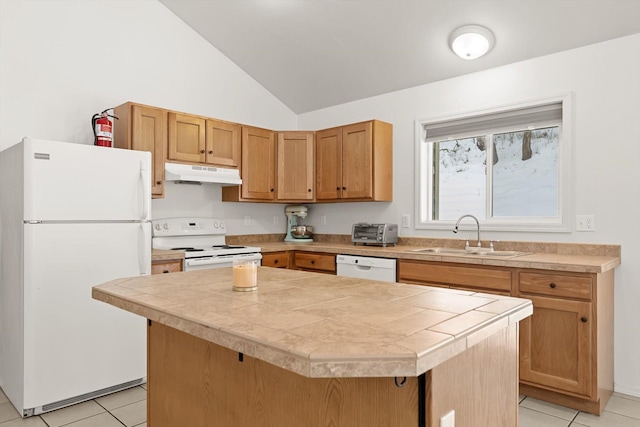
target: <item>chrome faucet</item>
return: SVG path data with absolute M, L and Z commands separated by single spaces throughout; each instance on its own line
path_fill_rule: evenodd
M 477 247 L 481 248 L 480 229 L 480 225 L 478 219 L 474 216 L 470 214 L 465 214 L 460 217 L 457 221 L 453 230 L 453 233 L 458 233 L 458 231 L 459 225 L 462 220 L 467 217 L 471 218 L 476 222 L 477 230 Z M 469 243 L 467 239 L 465 249 L 469 247 Z

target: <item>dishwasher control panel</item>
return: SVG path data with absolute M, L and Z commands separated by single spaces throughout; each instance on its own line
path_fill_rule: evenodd
M 336 260 L 336 272 L 338 276 L 351 277 L 365 279 L 392 282 L 396 282 L 396 259 L 345 255 L 337 255 Z

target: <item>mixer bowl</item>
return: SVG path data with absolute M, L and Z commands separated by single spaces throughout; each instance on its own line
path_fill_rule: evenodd
M 311 238 L 312 234 L 312 226 L 300 225 L 296 226 L 292 226 L 291 229 L 291 235 L 295 238 Z

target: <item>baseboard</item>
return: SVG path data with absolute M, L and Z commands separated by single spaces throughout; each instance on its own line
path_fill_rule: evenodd
M 616 383 L 614 383 L 614 390 L 615 392 L 640 398 L 640 387 L 636 386 L 629 386 L 623 385 Z

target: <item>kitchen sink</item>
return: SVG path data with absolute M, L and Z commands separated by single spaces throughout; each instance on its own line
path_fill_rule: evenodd
M 462 249 L 438 247 L 432 247 L 430 248 L 420 248 L 411 250 L 411 252 L 455 256 L 474 256 L 504 258 L 511 258 L 529 254 L 528 252 L 514 251 L 507 251 L 491 250 L 487 248 L 476 248 Z

